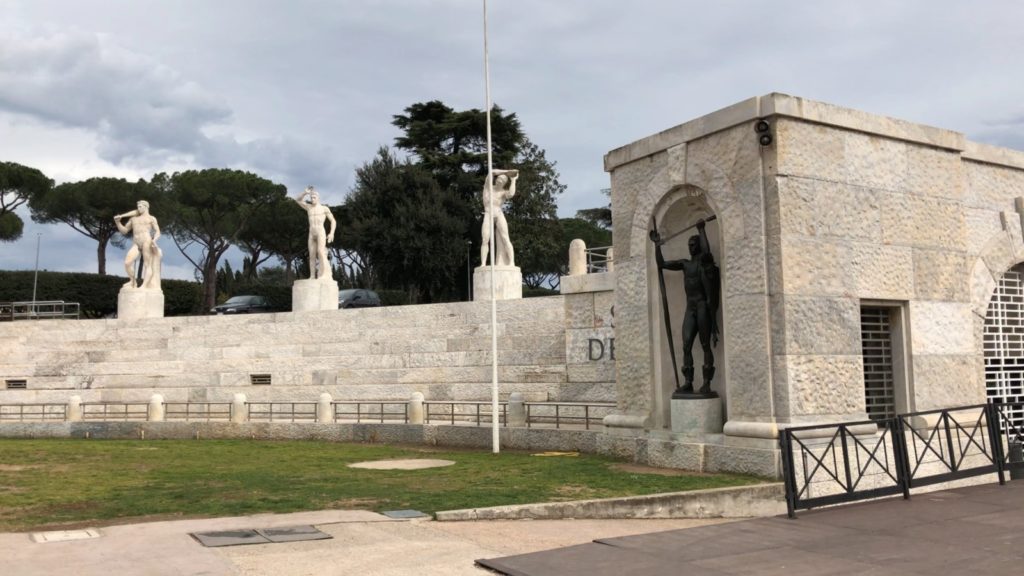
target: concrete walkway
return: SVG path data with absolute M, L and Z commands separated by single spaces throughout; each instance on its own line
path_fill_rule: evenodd
M 360 511 L 325 511 L 288 514 L 156 522 L 98 528 L 100 538 L 82 540 L 35 543 L 29 533 L 0 533 L 0 574 L 7 576 L 117 576 L 220 576 L 227 575 L 282 576 L 352 574 L 397 575 L 481 575 L 494 573 L 474 565 L 475 559 L 530 552 L 590 542 L 594 539 L 710 525 L 724 520 L 519 520 L 476 522 L 436 522 L 428 520 L 393 520 L 382 515 Z M 282 527 L 312 524 L 334 538 L 329 540 L 207 548 L 195 541 L 188 533 L 223 530 Z
M 1001 485 L 987 485 L 915 495 L 911 501 L 886 500 L 800 513 L 798 520 L 777 517 L 738 521 L 710 520 L 508 520 L 448 522 L 396 520 L 364 511 L 327 511 L 198 520 L 168 521 L 98 528 L 99 539 L 35 543 L 29 533 L 0 533 L 0 573 L 5 576 L 228 575 L 280 576 L 350 574 L 400 575 L 479 575 L 492 573 L 473 564 L 483 558 L 491 567 L 517 576 L 584 575 L 746 574 L 798 576 L 859 573 L 868 575 L 1017 574 L 1024 565 L 1024 480 Z M 235 529 L 283 527 L 312 524 L 334 538 L 329 540 L 214 548 L 202 547 L 188 533 Z
M 920 494 L 910 500 L 888 499 L 800 513 L 796 521 L 783 517 L 763 518 L 706 527 L 616 538 L 602 538 L 592 543 L 543 552 L 485 560 L 483 564 L 503 574 L 518 576 L 623 576 L 637 576 L 674 574 L 787 576 L 844 574 L 899 575 L 1021 574 L 1024 563 L 1024 480 L 1001 485 L 991 484 Z

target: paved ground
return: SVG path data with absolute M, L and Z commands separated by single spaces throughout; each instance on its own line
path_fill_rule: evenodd
M 764 518 L 706 527 L 616 538 L 601 538 L 592 543 L 543 552 L 487 560 L 486 564 L 502 573 L 518 576 L 630 575 L 635 576 L 675 574 L 784 576 L 845 574 L 898 575 L 1020 574 L 1024 565 L 1024 481 L 1015 481 L 1003 486 L 992 484 L 915 495 L 910 501 L 889 499 L 801 513 L 796 521 L 784 517 Z
M 375 513 L 356 511 L 327 511 L 303 513 L 147 523 L 99 528 L 101 538 L 74 541 L 34 543 L 28 533 L 0 533 L 0 573 L 4 576 L 126 576 L 219 576 L 223 575 L 282 576 L 351 574 L 397 575 L 481 575 L 493 573 L 474 565 L 475 559 L 530 552 L 584 543 L 600 538 L 709 525 L 722 520 L 564 520 L 542 521 L 531 520 L 467 522 L 397 521 Z M 334 539 L 280 544 L 263 544 L 221 548 L 204 548 L 188 533 L 236 529 L 281 527 L 313 524 Z
M 370 512 L 332 511 L 149 523 L 99 528 L 101 538 L 36 544 L 27 533 L 0 534 L 0 573 L 5 576 L 226 575 L 269 575 L 279 576 L 349 574 L 402 575 L 481 575 L 489 572 L 473 565 L 476 559 L 492 559 L 492 565 L 518 576 L 693 574 L 825 575 L 832 574 L 1017 574 L 1024 565 L 1024 480 L 1002 486 L 988 485 L 917 495 L 910 501 L 887 500 L 801 513 L 797 521 L 780 517 L 730 522 L 691 520 L 536 520 L 465 522 L 397 521 Z M 330 540 L 206 549 L 189 536 L 189 532 L 293 526 L 311 524 L 334 537 Z

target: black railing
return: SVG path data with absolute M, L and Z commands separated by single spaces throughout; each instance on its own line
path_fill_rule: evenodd
M 332 401 L 335 421 L 339 422 L 354 421 L 358 423 L 365 422 L 372 422 L 383 423 L 387 422 L 402 423 L 408 423 L 408 403 L 404 401 Z
M 219 403 L 207 402 L 164 402 L 165 418 L 168 421 L 231 421 L 231 403 L 223 402 Z
M 249 421 L 254 422 L 264 421 L 269 422 L 315 422 L 317 402 L 246 402 Z
M 556 428 L 571 424 L 580 425 L 589 430 L 592 425 L 602 425 L 604 417 L 615 407 L 615 403 L 581 403 L 559 402 L 525 402 L 527 427 L 552 425 Z
M 787 428 L 779 434 L 788 512 L 794 518 L 796 510 L 899 494 L 908 499 L 912 488 L 994 473 L 1003 484 L 1006 470 L 1024 468 L 1024 463 L 1017 463 L 1007 456 L 1007 445 L 1022 436 L 1021 423 L 1013 421 L 1008 415 L 1019 409 L 1019 404 L 985 404 L 905 414 L 881 421 L 852 422 Z
M 482 401 L 423 401 L 425 424 L 439 421 L 454 425 L 461 423 L 479 426 L 492 423 L 492 402 Z M 499 402 L 499 425 L 507 427 L 507 402 Z

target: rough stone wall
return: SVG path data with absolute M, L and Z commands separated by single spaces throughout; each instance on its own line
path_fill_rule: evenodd
M 1013 210 L 1015 197 L 1024 196 L 1024 170 L 977 162 L 971 146 L 957 134 L 928 128 L 944 147 L 897 139 L 892 125 L 885 136 L 783 116 L 775 122 L 778 166 L 773 209 L 779 221 L 769 234 L 778 234 L 780 276 L 773 303 L 776 404 L 784 421 L 800 422 L 832 418 L 856 418 L 864 416 L 864 401 L 859 309 L 865 300 L 903 306 L 909 334 L 908 399 L 898 410 L 920 410 L 983 402 L 985 397 L 981 334 L 982 319 L 997 278 L 1024 256 L 1020 239 L 1021 222 Z
M 230 401 L 234 393 L 244 392 L 250 401 L 312 401 L 326 391 L 336 399 L 408 399 L 415 390 L 423 393 L 428 400 L 474 400 L 490 397 L 491 367 L 490 309 L 487 303 L 442 304 L 317 312 L 167 318 L 132 321 L 100 320 L 21 322 L 0 323 L 0 379 L 27 379 L 28 390 L 0 390 L 0 403 L 64 402 L 74 393 L 87 401 L 147 401 L 152 393 L 162 393 L 166 401 Z M 607 368 L 600 372 L 584 365 L 566 369 L 566 304 L 562 296 L 498 302 L 499 394 L 522 392 L 528 401 L 610 401 L 613 385 Z M 250 374 L 271 374 L 272 386 L 250 385 Z

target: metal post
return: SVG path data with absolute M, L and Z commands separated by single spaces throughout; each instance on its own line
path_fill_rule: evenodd
M 492 369 L 492 412 L 496 413 L 498 409 L 498 404 L 497 331 L 494 269 L 496 262 L 496 257 L 495 253 L 496 243 L 494 231 L 494 218 L 492 214 L 489 218 L 490 235 L 489 254 L 491 263 L 490 268 L 490 290 Z M 491 117 L 491 98 L 489 68 L 489 57 L 487 23 L 487 0 L 483 0 L 484 69 L 485 77 L 487 163 L 488 167 L 485 186 L 490 189 L 493 185 L 493 167 Z M 496 454 L 500 452 L 500 442 L 499 429 L 495 420 L 492 424 L 492 452 Z
M 32 315 L 35 315 L 36 309 L 37 286 L 39 262 L 40 245 L 40 241 L 42 233 L 37 233 L 37 246 L 35 262 L 35 267 L 32 298 Z
M 467 260 L 466 258 L 467 266 L 467 301 L 472 301 L 472 274 L 471 257 L 472 243 L 471 239 L 466 241 L 467 249 Z

